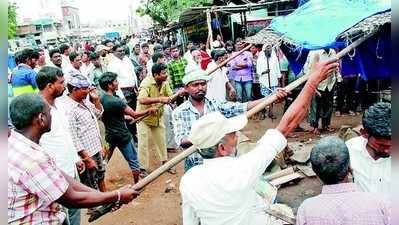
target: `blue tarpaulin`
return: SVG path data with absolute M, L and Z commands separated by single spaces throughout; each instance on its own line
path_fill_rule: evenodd
M 271 23 L 270 28 L 276 31 L 288 39 L 292 40 L 296 46 L 283 45 L 281 48 L 286 55 L 295 73 L 298 74 L 302 69 L 309 51 L 318 49 L 327 48 L 341 49 L 348 45 L 347 40 L 337 40 L 338 36 L 364 19 L 376 14 L 391 10 L 391 1 L 383 0 L 310 0 L 288 15 L 274 18 Z M 342 72 L 343 76 L 355 73 L 360 73 L 363 79 L 385 79 L 390 77 L 390 71 L 391 67 L 390 60 L 390 27 L 386 27 L 380 30 L 377 34 L 362 44 L 356 49 L 355 54 L 352 58 L 347 56 L 343 58 L 343 65 Z

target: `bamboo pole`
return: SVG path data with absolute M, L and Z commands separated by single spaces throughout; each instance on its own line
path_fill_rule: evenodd
M 146 177 L 140 181 L 131 187 L 136 190 L 140 190 L 155 180 L 164 173 L 182 161 L 190 155 L 197 151 L 197 149 L 195 146 L 191 146 L 155 170 Z M 336 58 L 339 59 L 341 58 L 374 34 L 377 31 L 375 31 L 358 39 L 338 53 L 337 52 Z M 248 118 L 255 114 L 276 100 L 277 100 L 276 94 L 272 94 L 259 104 L 247 112 L 246 115 Z M 115 204 L 110 204 L 101 207 L 93 212 L 88 221 L 90 222 L 94 221 L 109 212 L 114 208 Z M 289 92 L 303 83 L 309 78 L 308 73 L 288 85 L 284 89 Z M 280 219 L 287 223 L 292 224 L 292 220 L 284 220 L 287 218 L 282 218 L 281 215 L 274 214 L 274 211 L 265 211 L 270 215 Z M 209 74 L 213 72 L 212 70 Z M 227 59 L 224 63 L 226 63 Z

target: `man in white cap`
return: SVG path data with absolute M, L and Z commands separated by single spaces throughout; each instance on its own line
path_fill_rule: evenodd
M 227 119 L 219 112 L 210 113 L 202 117 L 193 124 L 188 139 L 198 150 L 205 159 L 203 164 L 192 168 L 181 178 L 180 189 L 182 200 L 183 225 L 195 225 L 202 224 L 213 225 L 218 224 L 241 225 L 260 225 L 272 223 L 272 218 L 265 213 L 266 205 L 264 201 L 255 191 L 254 187 L 259 178 L 277 154 L 281 152 L 287 145 L 286 137 L 303 119 L 306 115 L 317 86 L 332 71 L 338 68 L 338 63 L 327 63 L 317 64 L 317 70 L 311 74 L 302 91 L 286 112 L 276 128 L 268 130 L 258 142 L 257 146 L 252 151 L 239 157 L 235 157 L 237 153 L 236 147 L 237 143 L 236 131 L 241 129 L 247 124 L 247 117 L 242 115 Z
M 198 69 L 190 72 L 183 77 L 183 84 L 185 85 L 185 89 L 189 95 L 189 100 L 182 104 L 173 111 L 173 123 L 176 143 L 184 149 L 192 145 L 192 144 L 187 138 L 193 122 L 197 120 L 202 116 L 211 112 L 217 111 L 221 112 L 224 116 L 229 117 L 239 115 L 254 107 L 264 100 L 264 99 L 242 103 L 236 102 L 220 102 L 214 99 L 210 99 L 206 97 L 207 91 L 207 82 L 210 77 L 206 72 L 200 69 Z M 198 164 L 202 164 L 202 158 L 200 154 L 194 153 L 185 160 L 185 171 Z M 287 93 L 279 89 L 277 93 L 280 100 L 284 99 Z
M 111 48 L 104 46 L 106 45 L 98 45 L 96 48 L 96 52 L 100 57 L 100 62 L 103 68 L 106 68 L 108 66 L 110 59 L 110 54 L 109 56 L 108 52 L 110 49 Z

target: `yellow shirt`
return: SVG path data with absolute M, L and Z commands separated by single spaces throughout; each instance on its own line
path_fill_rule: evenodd
M 143 121 L 144 122 L 149 126 L 159 126 L 163 113 L 163 107 L 160 106 L 163 104 L 159 103 L 148 105 L 144 105 L 139 103 L 140 99 L 148 97 L 153 98 L 162 97 L 160 96 L 166 97 L 170 96 L 173 94 L 169 84 L 168 82 L 163 82 L 161 86 L 160 87 L 157 85 L 155 80 L 153 76 L 146 76 L 140 84 L 137 105 L 137 110 L 140 111 L 147 109 L 151 107 L 157 107 L 159 111 L 155 114 L 150 115 L 146 117 Z

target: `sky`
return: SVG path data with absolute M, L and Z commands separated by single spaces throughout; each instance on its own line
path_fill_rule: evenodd
M 93 22 L 97 20 L 123 20 L 128 18 L 129 9 L 129 5 L 132 5 L 134 10 L 140 5 L 140 0 L 72 0 L 74 6 L 79 7 L 80 19 L 82 23 Z M 16 2 L 18 6 L 17 14 L 19 14 L 19 18 L 27 17 L 31 17 L 32 19 L 36 19 L 40 16 L 40 12 L 50 12 L 54 13 L 57 17 L 61 17 L 61 13 L 60 4 L 62 0 L 9 0 L 12 2 Z

